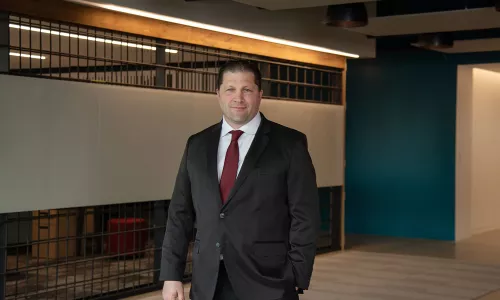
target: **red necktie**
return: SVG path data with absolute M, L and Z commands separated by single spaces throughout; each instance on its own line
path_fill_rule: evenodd
M 231 142 L 227 150 L 223 169 L 220 181 L 220 188 L 221 196 L 223 203 L 225 203 L 233 186 L 236 179 L 237 171 L 238 170 L 239 154 L 238 140 L 244 131 L 236 130 L 230 132 L 232 136 Z

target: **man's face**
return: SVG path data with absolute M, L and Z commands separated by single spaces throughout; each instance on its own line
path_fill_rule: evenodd
M 239 128 L 252 120 L 259 111 L 260 104 L 261 102 L 262 92 L 255 83 L 255 79 L 253 73 L 249 72 L 240 71 L 236 72 L 226 72 L 223 77 L 223 81 L 217 93 L 221 109 L 228 123 L 234 128 Z

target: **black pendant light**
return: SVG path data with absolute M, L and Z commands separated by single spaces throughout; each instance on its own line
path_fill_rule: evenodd
M 449 32 L 445 32 L 441 33 L 421 34 L 418 39 L 417 45 L 423 48 L 434 49 L 443 49 L 452 48 L 454 44 L 453 34 Z
M 366 8 L 364 3 L 349 3 L 351 4 L 333 5 L 328 5 L 326 17 L 323 22 L 324 25 L 330 26 L 348 28 L 367 26 L 368 22 L 368 16 Z

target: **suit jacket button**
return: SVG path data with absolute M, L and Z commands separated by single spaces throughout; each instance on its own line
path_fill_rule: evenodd
M 223 219 L 225 218 L 225 214 L 224 213 L 220 213 L 220 218 Z
M 217 249 L 218 248 L 220 247 L 220 243 L 218 241 L 216 244 Z

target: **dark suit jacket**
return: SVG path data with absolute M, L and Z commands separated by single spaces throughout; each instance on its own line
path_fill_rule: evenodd
M 219 189 L 217 167 L 217 154 L 222 122 L 212 126 L 188 139 L 169 207 L 167 225 L 162 250 L 160 281 L 180 281 L 184 275 L 188 245 L 193 237 L 193 226 L 196 222 L 196 236 L 194 241 L 191 298 L 197 300 L 212 300 L 216 285 L 221 253 L 235 293 L 242 300 L 298 299 L 296 288 L 307 289 L 311 278 L 320 223 L 319 203 L 315 172 L 307 147 L 307 140 L 305 134 L 270 121 L 262 115 L 262 121 L 243 164 L 226 204 L 222 204 Z

